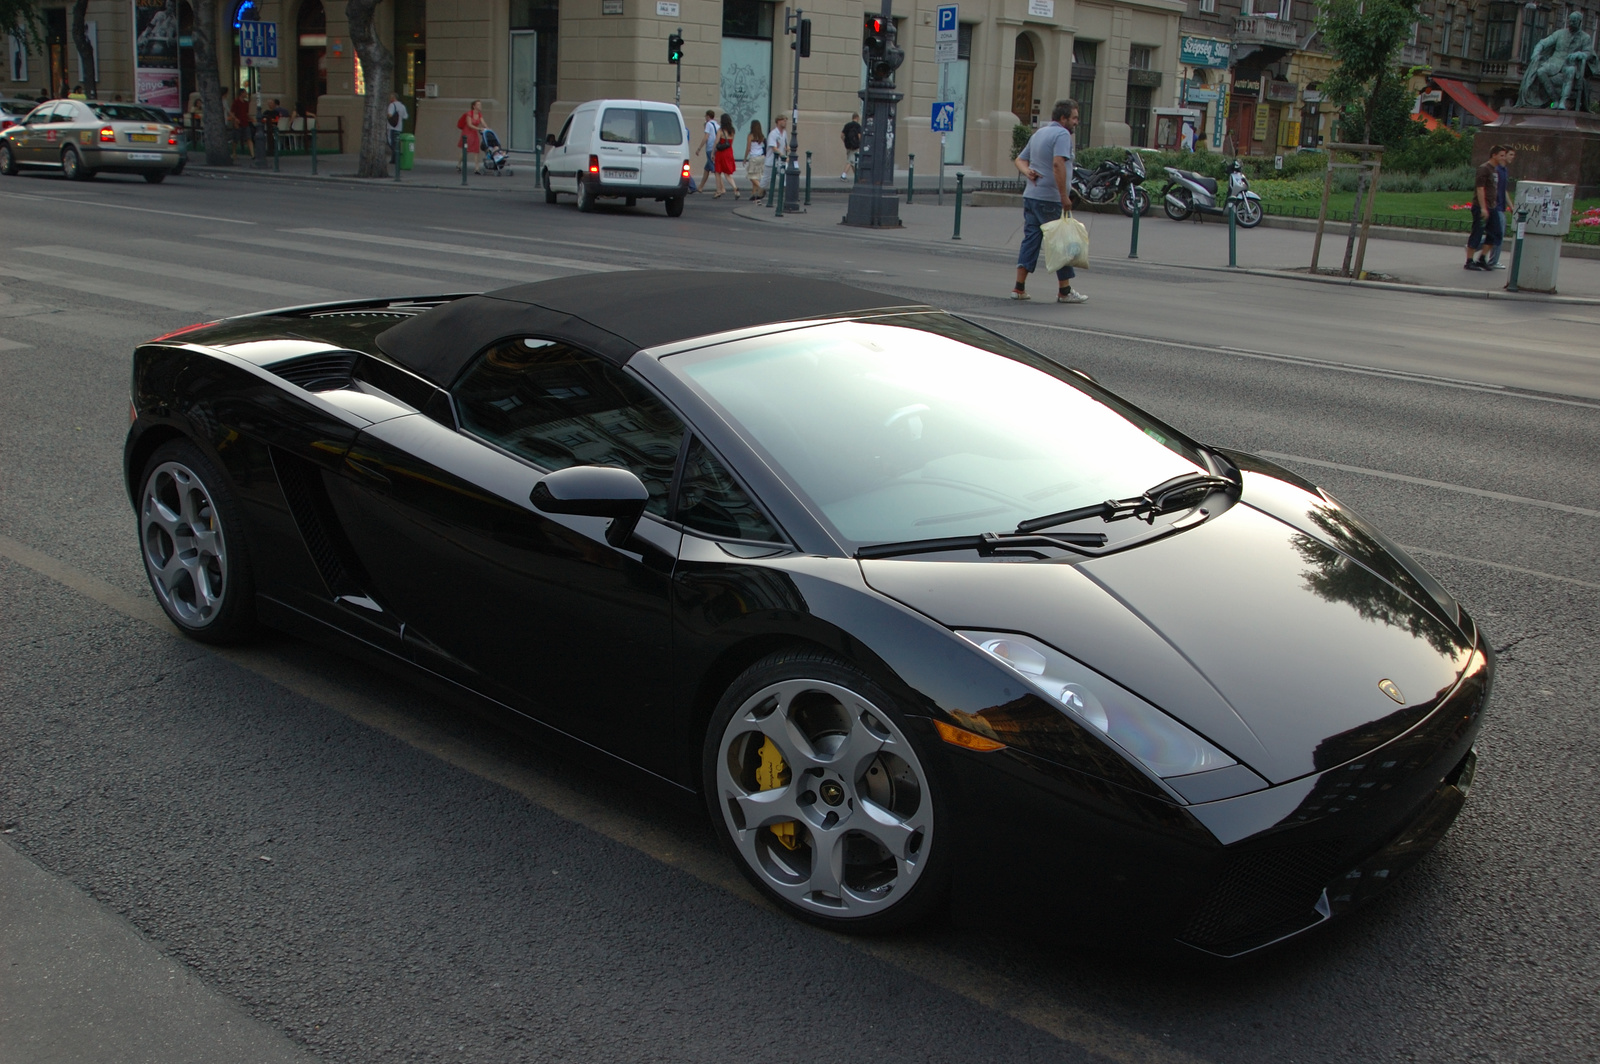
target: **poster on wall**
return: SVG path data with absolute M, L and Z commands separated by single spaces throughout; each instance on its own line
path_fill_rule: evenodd
M 28 81 L 28 55 L 24 40 L 14 36 L 8 36 L 10 81 L 24 83 Z
M 178 112 L 182 106 L 179 84 L 179 25 L 177 0 L 133 0 L 135 43 L 135 100 L 139 103 Z

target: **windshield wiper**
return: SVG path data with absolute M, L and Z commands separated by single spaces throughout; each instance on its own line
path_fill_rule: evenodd
M 1156 515 L 1176 509 L 1186 500 L 1196 501 L 1213 491 L 1236 487 L 1234 480 L 1208 473 L 1194 472 L 1179 475 L 1152 487 L 1137 496 L 1094 504 L 1023 521 L 1016 528 L 1018 534 L 1032 533 L 1047 528 L 1099 516 L 1107 522 L 1130 517 L 1143 517 L 1152 524 Z
M 1073 532 L 1042 535 L 1019 532 L 999 533 L 988 532 L 976 535 L 874 544 L 857 549 L 855 556 L 859 559 L 882 558 L 947 551 L 975 550 L 983 557 L 1006 551 L 1020 550 L 1024 551 L 1039 547 L 1054 547 L 1086 555 L 1080 547 L 1103 547 L 1109 538 L 1104 534 Z

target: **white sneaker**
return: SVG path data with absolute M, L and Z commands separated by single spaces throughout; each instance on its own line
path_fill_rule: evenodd
M 1058 293 L 1057 303 L 1079 304 L 1088 302 L 1088 297 L 1074 289 L 1062 293 Z
M 846 173 L 841 173 L 840 180 L 845 181 L 849 180 L 849 175 L 846 171 Z

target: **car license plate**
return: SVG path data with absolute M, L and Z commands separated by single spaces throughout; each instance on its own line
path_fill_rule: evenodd
M 127 158 L 131 161 L 162 161 L 162 155 L 158 153 L 151 153 L 129 152 Z
M 154 143 L 157 139 L 157 135 L 152 133 L 132 133 L 129 138 L 135 142 L 149 142 Z
M 611 168 L 604 168 L 602 171 L 602 176 L 610 178 L 627 179 L 633 179 L 637 177 L 638 171 L 633 169 Z

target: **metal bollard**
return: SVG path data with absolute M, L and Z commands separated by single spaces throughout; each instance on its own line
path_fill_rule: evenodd
M 309 137 L 311 160 L 311 172 L 314 177 L 318 171 L 317 162 L 317 135 L 314 117 L 309 123 Z
M 274 172 L 281 172 L 281 134 L 275 129 L 272 134 L 273 144 L 273 166 Z
M 1237 268 L 1237 228 L 1235 204 L 1230 200 L 1227 205 L 1226 212 L 1229 237 L 1229 256 L 1228 267 Z
M 401 180 L 400 173 L 400 162 L 401 152 L 399 134 L 396 134 L 395 138 L 394 159 L 394 179 L 397 183 Z
M 913 200 L 914 190 L 914 168 L 915 156 L 913 152 L 908 155 L 908 176 L 906 200 L 906 204 L 911 204 Z
M 964 172 L 958 171 L 956 181 L 953 240 L 960 240 L 961 218 L 964 182 Z
M 1138 259 L 1138 247 L 1140 220 L 1142 212 L 1137 209 L 1138 202 L 1135 197 L 1135 209 L 1132 219 L 1129 259 Z
M 811 203 L 812 175 L 812 151 L 805 151 L 806 163 L 804 193 L 804 205 L 809 207 Z
M 782 217 L 784 201 L 786 194 L 787 167 L 786 162 L 780 162 L 781 172 L 778 177 L 776 195 L 775 217 Z
M 467 169 L 468 155 L 464 138 L 461 147 L 461 160 L 460 164 L 461 180 L 462 187 L 467 187 L 467 177 L 468 173 Z
M 1514 293 L 1519 291 L 1520 258 L 1522 253 L 1528 209 L 1524 208 L 1516 212 L 1517 224 L 1512 263 L 1506 290 Z

